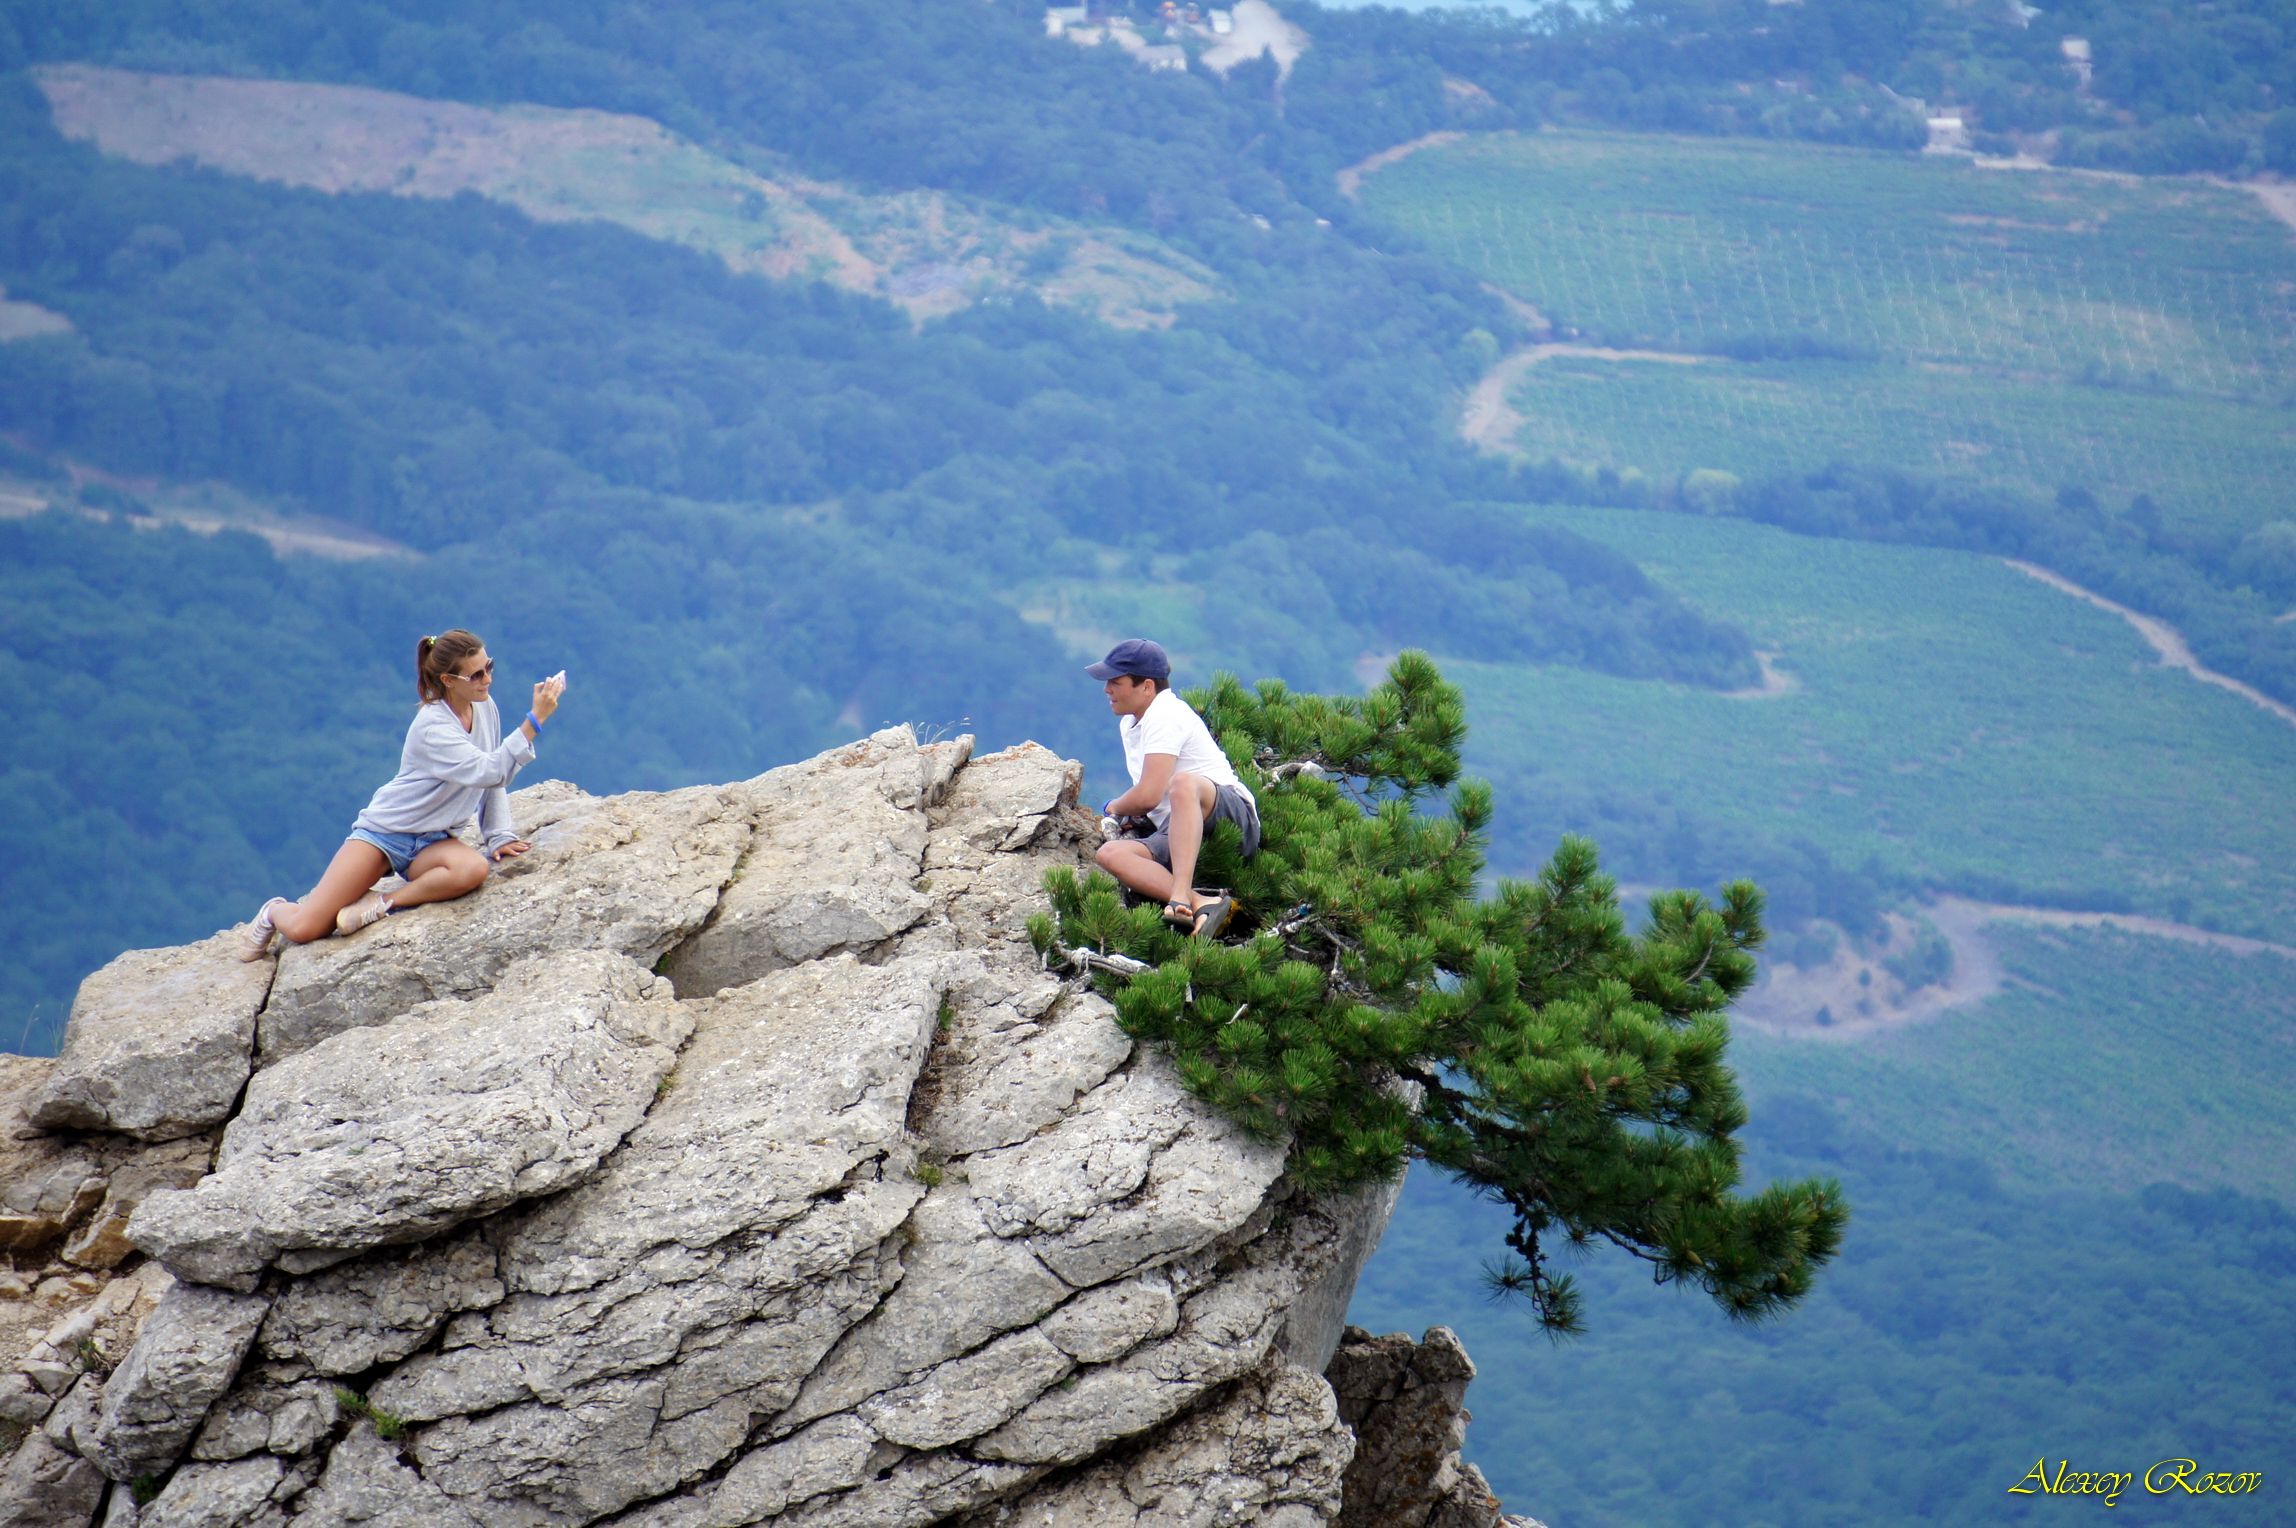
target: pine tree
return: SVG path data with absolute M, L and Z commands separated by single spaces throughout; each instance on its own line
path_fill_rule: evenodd
M 1361 698 L 1295 694 L 1273 680 L 1248 690 L 1230 675 L 1188 694 L 1261 804 L 1263 849 L 1247 863 L 1228 824 L 1207 843 L 1199 881 L 1233 886 L 1240 911 L 1222 942 L 1179 936 L 1151 905 L 1127 909 L 1109 878 L 1059 869 L 1046 878 L 1053 909 L 1029 925 L 1039 952 L 1091 975 L 1133 1037 L 1166 1047 L 1189 1089 L 1264 1140 L 1290 1139 L 1290 1172 L 1307 1189 L 1334 1193 L 1393 1178 L 1417 1156 L 1512 1210 L 1506 1253 L 1486 1267 L 1495 1291 L 1524 1298 L 1553 1334 L 1582 1330 L 1572 1278 L 1554 1268 L 1558 1240 L 1580 1249 L 1604 1241 L 1652 1264 L 1656 1280 L 1700 1285 L 1735 1319 L 1756 1319 L 1792 1307 L 1838 1248 L 1848 1211 L 1838 1183 L 1815 1179 L 1738 1195 L 1744 1104 L 1725 1059 L 1728 1005 L 1751 984 L 1763 935 L 1760 892 L 1743 881 L 1724 888 L 1717 904 L 1686 890 L 1654 896 L 1645 930 L 1631 937 L 1592 843 L 1567 837 L 1536 880 L 1477 896 L 1493 794 L 1486 783 L 1461 779 L 1463 699 L 1423 653 L 1402 653 L 1381 686 Z M 1447 817 L 1418 809 L 1447 790 Z

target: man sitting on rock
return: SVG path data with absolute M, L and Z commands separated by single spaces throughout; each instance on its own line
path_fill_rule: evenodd
M 1103 806 L 1104 817 L 1149 819 L 1156 829 L 1149 837 L 1112 839 L 1098 850 L 1098 864 L 1133 892 L 1165 903 L 1165 921 L 1196 936 L 1217 937 L 1234 909 L 1230 896 L 1208 897 L 1192 884 L 1202 842 L 1212 822 L 1230 821 L 1242 831 L 1244 857 L 1256 854 L 1262 832 L 1255 798 L 1239 779 L 1201 717 L 1170 686 L 1170 662 L 1164 649 L 1154 641 L 1129 638 L 1085 671 L 1102 682 L 1119 730 L 1132 789 Z

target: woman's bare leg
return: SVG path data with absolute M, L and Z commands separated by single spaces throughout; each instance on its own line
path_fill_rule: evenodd
M 304 943 L 335 933 L 337 913 L 367 891 L 389 871 L 389 861 L 380 850 L 362 840 L 345 840 L 317 885 L 299 902 L 276 909 L 272 925 L 291 942 Z
M 409 863 L 405 886 L 389 894 L 394 909 L 461 897 L 478 888 L 488 876 L 489 863 L 481 853 L 460 840 L 451 837 L 422 849 Z

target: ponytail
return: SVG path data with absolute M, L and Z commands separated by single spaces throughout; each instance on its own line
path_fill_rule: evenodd
M 423 636 L 418 643 L 417 669 L 418 693 L 423 704 L 447 698 L 441 676 L 456 670 L 459 664 L 484 647 L 482 640 L 466 630 L 455 628 L 436 636 Z

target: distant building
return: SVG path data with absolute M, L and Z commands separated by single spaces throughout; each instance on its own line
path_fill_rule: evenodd
M 2085 93 L 2089 90 L 2093 73 L 2093 65 L 2090 44 L 2087 38 L 2067 36 L 2061 40 L 2060 53 L 2076 76 L 2078 90 Z
M 1045 13 L 1046 34 L 1085 47 L 1111 41 L 1136 62 L 1150 70 L 1184 72 L 1190 68 L 1190 53 L 1178 43 L 1149 43 L 1150 36 L 1204 40 L 1200 61 L 1207 70 L 1223 74 L 1237 63 L 1266 54 L 1274 58 L 1281 78 L 1311 41 L 1305 32 L 1283 18 L 1267 0 L 1241 0 L 1231 9 L 1211 9 L 1181 0 L 1162 0 L 1157 17 L 1144 25 L 1127 16 L 1085 6 L 1049 6 Z
M 1963 118 L 1956 116 L 1936 116 L 1927 119 L 1928 139 L 1925 149 L 1929 152 L 1966 152 L 1969 148 L 1968 132 Z

